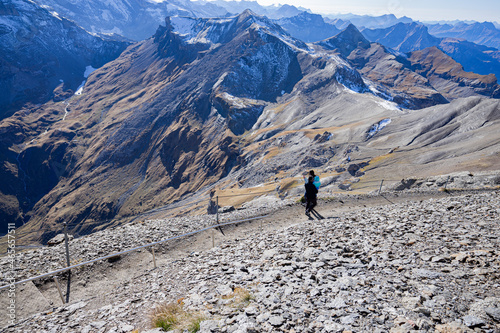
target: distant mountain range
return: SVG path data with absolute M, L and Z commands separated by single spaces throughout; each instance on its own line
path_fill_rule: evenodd
M 486 22 L 480 23 L 478 22 L 471 24 L 461 22 L 454 25 L 446 24 L 442 25 L 442 24 L 427 25 L 429 29 L 429 33 L 437 37 L 449 37 L 463 39 L 478 44 L 488 46 L 493 48 L 500 49 L 500 29 L 491 22 Z
M 437 47 L 458 62 L 463 65 L 465 70 L 485 75 L 494 74 L 500 78 L 500 55 L 499 51 L 493 48 L 454 38 L 437 38 L 430 34 L 426 26 L 416 23 L 407 24 L 399 23 L 391 27 L 383 29 L 365 29 L 361 32 L 371 41 L 378 42 L 397 51 L 405 53 L 424 49 L 428 47 Z
M 339 181 L 344 190 L 364 177 L 361 165 L 378 165 L 379 169 L 403 177 L 414 172 L 433 172 L 453 158 L 453 170 L 464 170 L 481 157 L 481 166 L 497 166 L 500 92 L 496 76 L 467 71 L 468 66 L 497 61 L 498 50 L 457 39 L 432 37 L 424 25 L 400 22 L 388 28 L 359 30 L 354 24 L 330 20 L 286 6 L 263 8 L 274 13 L 273 19 L 246 10 L 236 15 L 216 3 L 183 1 L 158 3 L 135 0 L 69 2 L 52 0 L 51 10 L 28 0 L 10 0 L 0 5 L 0 40 L 5 109 L 12 110 L 0 120 L 0 224 L 4 230 L 7 222 L 27 223 L 23 230 L 34 230 L 33 239 L 52 237 L 62 221 L 70 222 L 78 234 L 84 221 L 88 230 L 101 227 L 110 220 L 125 221 L 196 193 L 206 193 L 214 185 L 250 187 L 279 179 L 283 188 L 291 188 L 296 175 L 313 167 Z M 123 37 L 90 34 L 75 23 L 95 32 L 109 31 L 145 35 L 164 11 L 178 14 L 164 17 L 148 38 L 132 43 Z M 220 13 L 223 17 L 198 17 L 205 13 Z M 372 132 L 382 122 L 385 131 Z M 70 22 L 61 12 L 73 13 Z
M 398 18 L 394 14 L 389 14 L 377 16 L 364 15 L 346 14 L 338 14 L 334 15 L 327 15 L 325 16 L 333 20 L 337 20 L 339 19 L 345 22 L 348 22 L 353 24 L 360 29 L 368 28 L 372 29 L 377 28 L 386 28 L 394 25 L 400 23 L 410 23 L 415 22 L 410 18 L 405 16 Z
M 272 6 L 262 6 L 254 1 L 200 1 L 178 0 L 155 1 L 149 0 L 112 0 L 108 1 L 94 0 L 79 1 L 53 0 L 34 0 L 42 6 L 49 8 L 63 16 L 76 22 L 89 31 L 95 33 L 110 33 L 119 34 L 136 41 L 147 39 L 153 35 L 158 25 L 162 24 L 166 16 L 211 17 L 221 17 L 238 14 L 248 8 L 259 14 L 275 19 L 294 16 L 302 13 L 306 9 L 288 5 Z
M 303 12 L 295 16 L 282 18 L 275 22 L 284 28 L 291 35 L 305 42 L 314 42 L 331 37 L 337 34 L 343 29 L 339 29 L 335 24 L 329 23 L 319 14 L 312 14 L 307 12 Z

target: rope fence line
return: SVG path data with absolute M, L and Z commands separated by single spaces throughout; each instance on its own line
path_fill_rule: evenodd
M 119 256 L 150 247 L 174 240 L 184 237 L 190 236 L 209 230 L 222 227 L 224 226 L 237 224 L 265 218 L 269 215 L 262 215 L 260 216 L 234 221 L 217 224 L 184 234 L 175 236 L 170 238 L 155 242 L 150 243 L 140 246 L 135 247 L 131 249 L 111 254 L 74 265 L 63 268 L 47 273 L 33 277 L 23 280 L 14 282 L 13 285 L 16 285 L 32 281 L 64 272 L 86 265 L 99 261 Z M 9 284 L 0 287 L 0 291 L 9 288 L 13 284 Z
M 67 223 L 68 228 L 73 237 L 78 238 L 90 234 L 97 228 L 102 229 L 103 225 L 114 224 L 113 220 L 105 219 L 107 220 L 94 220 L 81 222 L 75 221 Z M 148 212 L 142 213 L 140 215 L 133 219 L 133 221 L 163 211 L 167 211 L 175 209 L 184 209 L 211 199 L 208 198 L 204 198 L 197 201 L 185 203 L 181 205 L 174 203 L 164 207 L 154 209 Z M 263 195 L 278 192 L 277 189 L 271 189 L 267 191 L 239 194 L 219 195 L 218 198 L 223 198 L 242 197 Z M 37 243 L 26 244 L 22 245 L 24 247 L 37 246 L 35 247 L 44 246 L 40 244 L 46 244 L 49 240 L 57 235 L 57 233 L 49 234 L 43 238 Z M 16 238 L 21 238 L 42 232 L 39 230 L 33 230 L 17 233 L 16 234 Z M 380 184 L 380 181 L 376 180 L 371 181 L 362 181 L 361 184 L 375 184 L 372 186 L 366 186 L 356 187 L 356 189 L 365 189 Z M 396 180 L 392 179 L 385 179 L 381 182 L 391 182 L 400 181 L 400 179 Z M 0 246 L 7 245 L 8 241 L 0 241 Z M 88 230 L 91 228 L 92 226 L 92 230 Z
M 61 297 L 62 304 L 69 303 L 70 290 L 71 270 L 100 261 L 123 255 L 143 249 L 151 248 L 151 252 L 153 261 L 154 268 L 157 268 L 154 246 L 178 239 L 198 234 L 206 231 L 211 230 L 212 248 L 215 247 L 215 241 L 214 230 L 217 229 L 223 234 L 222 227 L 266 218 L 269 215 L 262 215 L 254 217 L 221 223 L 219 221 L 219 198 L 235 197 L 240 196 L 255 196 L 267 194 L 275 192 L 280 192 L 278 186 L 277 189 L 252 193 L 215 196 L 216 208 L 216 212 L 214 213 L 216 219 L 214 224 L 201 229 L 174 236 L 161 240 L 134 247 L 123 251 L 113 253 L 93 259 L 71 265 L 69 247 L 68 226 L 80 226 L 88 224 L 94 229 L 94 227 L 100 227 L 102 222 L 109 223 L 113 223 L 113 220 L 95 221 L 84 222 L 79 224 L 74 222 L 69 224 L 65 222 L 63 224 L 63 232 L 65 245 L 66 263 L 66 267 L 54 270 L 50 272 L 10 283 L 0 287 L 0 291 L 10 288 L 14 285 L 16 285 L 40 279 L 53 276 L 55 284 Z M 372 185 L 360 187 L 355 189 L 370 188 L 378 188 L 378 195 L 381 194 L 384 182 L 398 182 L 402 180 L 386 179 L 380 181 L 376 180 L 364 181 L 360 184 L 374 184 Z M 68 272 L 68 287 L 65 300 L 57 277 L 60 273 Z M 198 201 L 188 203 L 184 205 L 177 205 L 176 208 L 183 208 L 194 205 L 207 200 L 206 198 Z M 31 231 L 30 232 L 20 233 L 24 236 L 40 231 Z M 443 188 L 446 189 L 450 178 L 449 176 Z M 210 196 L 209 201 L 209 208 L 214 198 Z M 75 239 L 78 232 L 73 229 Z M 260 221 L 260 231 L 264 230 Z

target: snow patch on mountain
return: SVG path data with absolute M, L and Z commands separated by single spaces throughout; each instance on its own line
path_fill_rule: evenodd
M 86 66 L 86 69 L 84 73 L 84 77 L 87 78 L 91 75 L 90 74 L 96 70 L 97 70 L 97 69 L 89 65 L 90 66 Z
M 393 121 L 390 118 L 386 118 L 375 124 L 373 124 L 367 132 L 367 134 L 366 138 L 369 139 L 371 138 Z
M 194 44 L 198 43 L 207 44 L 215 44 L 219 43 L 226 33 L 236 21 L 235 18 L 207 19 L 174 16 L 170 18 L 170 22 L 175 32 L 179 34 L 184 41 L 189 44 Z
M 236 97 L 226 92 L 225 92 L 222 94 L 222 98 L 228 102 L 231 106 L 231 107 L 238 108 L 244 108 L 248 107 L 248 106 L 243 99 Z
M 96 69 L 89 65 L 88 67 L 87 65 L 84 73 L 84 77 L 87 79 L 91 73 L 95 71 Z M 83 89 L 85 85 L 87 80 L 84 80 L 81 84 L 77 89 L 75 93 L 75 95 L 80 95 L 83 93 Z
M 382 100 L 384 101 L 377 101 L 377 105 L 378 104 L 388 110 L 399 111 L 401 111 L 401 109 L 396 103 L 386 100 Z

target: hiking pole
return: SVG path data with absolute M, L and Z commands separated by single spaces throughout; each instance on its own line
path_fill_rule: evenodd
M 447 185 L 449 181 L 450 177 L 451 176 L 448 176 L 446 182 L 445 181 L 444 191 L 447 191 Z
M 382 179 L 379 190 L 378 195 L 382 194 L 381 193 L 382 187 L 384 180 Z

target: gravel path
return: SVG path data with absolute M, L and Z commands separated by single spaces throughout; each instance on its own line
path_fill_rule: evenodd
M 320 202 L 318 212 L 325 218 L 309 220 L 300 205 L 266 201 L 259 203 L 268 211 L 280 208 L 266 219 L 225 229 L 225 237 L 216 232 L 216 247 L 211 249 L 211 233 L 204 233 L 157 249 L 158 269 L 152 269 L 152 256 L 147 250 L 128 255 L 115 262 L 103 262 L 72 272 L 71 304 L 62 307 L 52 280 L 37 282 L 37 288 L 29 284 L 19 288 L 18 303 L 24 308 L 26 320 L 15 327 L 5 328 L 6 332 L 127 332 L 137 329 L 142 332 L 151 329 L 149 317 L 155 305 L 182 300 L 185 311 L 204 314 L 200 332 L 434 332 L 500 332 L 500 261 L 499 257 L 500 191 L 480 193 L 458 194 L 413 194 L 409 197 L 393 195 L 389 197 L 354 197 Z M 19 303 L 24 298 L 31 301 L 34 306 Z M 248 296 L 243 300 L 237 297 L 241 292 Z M 99 240 L 93 239 L 87 246 L 92 246 Z

